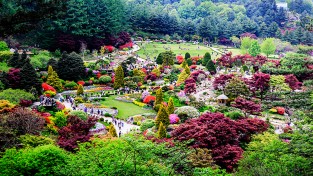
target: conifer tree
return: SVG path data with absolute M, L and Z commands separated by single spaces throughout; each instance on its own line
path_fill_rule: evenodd
M 18 68 L 18 64 L 19 58 L 20 57 L 18 51 L 16 50 L 13 55 L 8 61 L 8 66 L 16 68 Z
M 115 128 L 113 124 L 112 123 L 109 127 L 109 132 L 112 136 L 113 137 L 117 137 L 117 133 Z
M 188 66 L 186 60 L 186 58 L 181 64 L 180 66 L 184 69 Z
M 210 53 L 206 52 L 202 61 L 202 65 L 205 66 L 206 66 L 209 61 L 211 60 L 211 56 Z
M 120 67 L 119 65 L 115 71 L 115 76 L 114 85 L 114 89 L 117 89 L 123 86 L 124 80 L 124 72 L 122 67 L 120 64 Z
M 190 66 L 192 65 L 192 60 L 193 59 L 189 58 L 186 60 L 189 67 Z
M 53 87 L 58 91 L 61 91 L 62 89 L 62 85 L 61 81 L 58 76 L 57 73 L 53 70 L 52 66 L 49 65 L 48 70 L 47 84 L 51 85 Z
M 175 109 L 174 104 L 174 103 L 172 98 L 170 98 L 168 103 L 168 107 L 167 108 L 168 114 L 173 114 L 174 112 L 174 107 Z
M 189 52 L 185 53 L 185 60 L 189 59 L 190 57 L 191 59 L 191 56 Z
M 84 90 L 82 85 L 80 84 L 79 83 L 77 91 L 77 95 L 83 95 L 84 94 Z
M 26 59 L 24 66 L 22 68 L 20 73 L 21 77 L 20 84 L 21 89 L 26 89 L 24 90 L 29 91 L 33 88 L 35 88 L 39 93 L 41 90 L 41 84 L 35 70 L 31 64 L 29 59 Z
M 84 63 L 80 55 L 79 55 L 74 52 L 73 52 L 69 54 L 65 53 L 62 54 L 62 58 L 58 61 L 58 67 L 57 71 L 60 78 L 64 80 L 70 80 L 77 81 L 82 79 L 85 75 L 85 68 Z
M 189 73 L 188 75 L 184 69 L 179 75 L 178 77 L 177 84 L 180 84 L 184 82 L 189 76 Z
M 163 106 L 165 105 L 161 105 L 158 112 L 157 117 L 155 122 L 157 129 L 159 129 L 161 122 L 165 128 L 170 124 L 169 115 L 165 107 Z
M 162 88 L 161 88 L 157 90 L 156 93 L 156 99 L 154 105 L 155 106 L 161 104 L 163 101 L 163 95 Z
M 189 66 L 187 66 L 184 71 L 186 72 L 186 74 L 190 75 L 191 73 Z
M 210 73 L 215 74 L 216 72 L 216 68 L 214 63 L 211 59 L 207 62 L 206 67 L 207 69 Z
M 166 137 L 166 130 L 162 122 L 161 121 L 158 129 L 157 136 L 159 139 L 162 139 Z
M 57 71 L 57 69 L 58 63 L 56 59 L 52 58 L 50 59 L 49 60 L 47 64 L 48 68 L 49 66 L 53 66 L 51 67 L 55 70 L 53 71 Z

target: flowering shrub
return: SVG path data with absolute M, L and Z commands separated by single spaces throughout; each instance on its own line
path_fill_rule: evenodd
M 133 47 L 133 43 L 131 42 L 127 42 L 129 43 L 125 43 L 124 45 L 119 46 L 120 51 L 121 50 L 125 48 L 132 48 Z
M 109 52 L 110 53 L 114 51 L 114 47 L 110 45 L 106 45 L 108 46 L 104 46 L 105 50 Z
M 132 102 L 136 105 L 140 107 L 144 107 L 146 104 L 135 100 Z
M 149 95 L 145 97 L 143 101 L 143 102 L 148 104 L 149 103 L 152 101 L 155 101 L 156 99 L 156 97 L 151 95 Z
M 180 55 L 178 55 L 177 57 L 176 55 L 177 63 L 181 64 L 184 60 L 184 57 Z
M 195 118 L 199 116 L 200 115 L 199 111 L 195 108 L 190 106 L 182 106 L 184 107 L 180 107 L 175 110 L 174 113 L 178 115 L 181 119 L 181 120 L 185 120 L 189 118 Z
M 141 98 L 142 99 L 144 100 L 146 96 L 150 95 L 150 93 L 146 90 L 142 93 Z
M 285 111 L 286 110 L 282 107 L 276 107 L 277 113 L 281 115 L 284 115 Z
M 76 83 L 83 86 L 85 83 L 84 81 L 79 81 Z
M 42 87 L 44 90 L 45 91 L 51 91 L 56 93 L 56 90 L 51 86 L 46 83 L 42 83 Z
M 190 69 L 196 69 L 197 67 L 197 65 L 192 65 L 191 64 Z
M 177 114 L 170 114 L 169 118 L 170 120 L 170 124 L 174 124 L 178 123 L 180 119 L 179 118 Z

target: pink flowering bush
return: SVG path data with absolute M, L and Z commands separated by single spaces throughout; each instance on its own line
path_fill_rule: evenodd
M 178 123 L 180 119 L 179 118 L 177 114 L 172 114 L 169 116 L 170 122 L 170 124 L 174 124 Z

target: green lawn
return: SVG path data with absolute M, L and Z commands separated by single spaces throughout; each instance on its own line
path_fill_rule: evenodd
M 211 49 L 201 45 L 199 45 L 199 49 L 198 50 L 198 45 L 193 45 L 192 43 L 178 44 L 165 44 L 153 42 L 154 43 L 143 44 L 142 47 L 139 43 L 139 47 L 141 47 L 141 49 L 137 52 L 140 57 L 146 59 L 146 57 L 145 53 L 148 53 L 149 57 L 152 58 L 157 57 L 159 53 L 166 51 L 164 47 L 169 48 L 177 55 L 181 54 L 182 55 L 184 56 L 186 52 L 188 52 L 192 55 L 190 56 L 203 56 L 206 52 L 210 52 L 210 55 L 212 51 Z M 183 49 L 179 49 L 179 45 L 181 48 Z
M 106 99 L 105 101 L 101 101 L 101 105 L 102 104 L 109 107 L 115 107 L 117 108 L 119 112 L 117 116 L 117 118 L 124 119 L 126 119 L 132 116 L 145 113 L 155 113 L 155 111 L 153 110 L 148 110 L 140 107 L 132 103 L 129 103 L 115 100 L 115 98 L 118 96 L 114 95 L 116 96 L 111 96 Z

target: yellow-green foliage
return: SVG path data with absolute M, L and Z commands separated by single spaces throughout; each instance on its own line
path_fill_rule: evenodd
M 84 90 L 82 85 L 79 84 L 78 87 L 77 91 L 77 95 L 83 95 L 84 94 Z
M 158 129 L 157 136 L 159 139 L 165 138 L 166 136 L 166 130 L 162 122 L 161 122 Z
M 175 109 L 174 104 L 174 103 L 172 98 L 170 98 L 168 103 L 168 107 L 167 108 L 168 114 L 173 114 L 174 112 L 174 107 Z
M 155 106 L 162 103 L 163 101 L 163 93 L 161 88 L 157 90 L 156 93 L 156 99 L 154 105 Z
M 58 76 L 58 74 L 53 70 L 52 66 L 49 65 L 48 70 L 47 84 L 51 85 L 53 87 L 58 91 L 61 91 L 62 89 L 62 85 L 61 81 Z
M 184 83 L 184 81 L 189 77 L 189 73 L 188 75 L 184 69 L 179 75 L 178 78 L 176 85 L 177 83 L 178 85 Z
M 7 100 L 0 100 L 0 110 L 4 109 L 5 108 L 13 108 L 14 106 L 15 105 L 11 103 Z
M 113 124 L 112 123 L 109 127 L 109 132 L 112 136 L 113 137 L 117 137 L 117 133 L 115 128 Z
M 133 103 L 138 106 L 142 107 L 146 105 L 147 104 L 134 100 Z
M 9 51 L 0 51 L 0 62 L 5 62 L 8 61 L 12 56 L 14 54 Z
M 170 123 L 169 119 L 169 115 L 165 107 L 163 106 L 165 105 L 161 105 L 159 109 L 155 123 L 156 123 L 156 127 L 159 128 L 161 121 L 166 128 Z
M 211 151 L 206 148 L 196 148 L 188 157 L 194 167 L 198 167 L 200 168 L 207 167 L 216 168 L 217 166 L 215 165 L 211 155 Z
M 124 72 L 122 67 L 120 64 L 120 67 L 119 65 L 115 71 L 115 76 L 114 85 L 114 89 L 117 89 L 123 86 L 124 82 Z
M 155 74 L 159 77 L 161 73 L 159 69 L 160 68 L 155 67 L 151 72 Z

